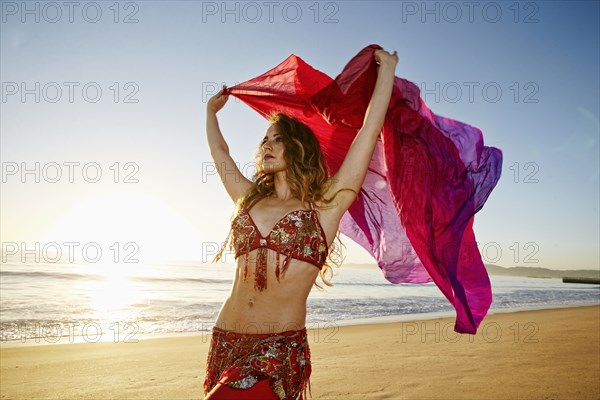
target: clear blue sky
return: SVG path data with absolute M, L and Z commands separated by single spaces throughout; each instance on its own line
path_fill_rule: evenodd
M 4 178 L 1 192 L 2 242 L 95 241 L 136 241 L 141 252 L 164 258 L 188 258 L 211 252 L 211 243 L 224 240 L 233 205 L 212 169 L 204 131 L 206 99 L 221 82 L 231 86 L 265 72 L 293 53 L 334 78 L 362 47 L 374 43 L 399 53 L 397 75 L 413 81 L 423 89 L 422 97 L 435 113 L 469 123 L 483 130 L 486 145 L 501 148 L 505 157 L 501 180 L 475 220 L 475 232 L 486 263 L 547 267 L 555 269 L 599 268 L 599 137 L 600 15 L 598 2 L 474 2 L 471 10 L 462 2 L 256 2 L 140 1 L 120 4 L 118 14 L 113 2 L 81 3 L 71 10 L 60 1 L 58 9 L 43 2 L 1 2 L 1 153 Z M 218 117 L 234 158 L 243 166 L 251 162 L 255 147 L 267 128 L 264 120 L 233 97 Z M 373 263 L 373 258 L 346 237 L 347 262 Z M 81 165 L 96 162 L 103 174 L 97 183 L 88 183 L 82 177 Z M 33 174 L 21 178 L 22 167 L 34 169 L 37 161 L 46 174 L 37 183 Z M 73 183 L 68 182 L 68 162 L 78 162 Z M 55 174 L 52 161 L 61 166 L 62 178 L 56 183 L 49 182 Z M 123 183 L 128 173 L 140 182 Z M 93 103 L 98 88 L 103 92 Z

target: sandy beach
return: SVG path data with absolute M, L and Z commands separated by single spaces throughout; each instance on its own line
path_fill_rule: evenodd
M 391 323 L 334 327 L 328 324 L 309 331 L 313 370 L 311 379 L 313 399 L 600 399 L 600 306 L 582 307 L 491 314 L 486 317 L 477 335 L 458 335 L 453 332 L 453 318 Z M 9 399 L 201 399 L 206 357 L 210 336 L 196 336 L 148 339 L 133 343 L 118 342 L 9 347 L 0 349 L 1 365 L 0 398 Z

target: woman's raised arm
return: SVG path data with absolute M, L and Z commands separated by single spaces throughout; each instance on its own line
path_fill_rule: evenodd
M 222 86 L 224 88 L 208 100 L 206 113 L 207 115 L 206 125 L 207 139 L 209 147 L 214 163 L 227 192 L 235 203 L 246 191 L 252 187 L 253 183 L 242 174 L 229 153 L 229 148 L 220 130 L 218 120 L 216 115 L 219 110 L 223 108 L 228 99 L 228 95 L 224 93 L 226 86 Z
M 336 196 L 335 208 L 340 216 L 347 210 L 355 199 L 365 178 L 368 168 L 377 140 L 382 128 L 391 96 L 394 81 L 395 69 L 398 59 L 396 52 L 392 54 L 384 50 L 380 49 L 374 52 L 375 60 L 379 62 L 378 74 L 374 90 L 368 106 L 362 126 L 350 147 L 340 168 L 332 178 L 332 183 L 327 192 L 326 197 Z

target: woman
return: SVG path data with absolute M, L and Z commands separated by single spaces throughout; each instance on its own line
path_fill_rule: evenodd
M 237 206 L 229 238 L 234 249 L 238 266 L 231 293 L 223 305 L 215 324 L 207 362 L 207 373 L 204 387 L 206 399 L 288 399 L 305 398 L 311 372 L 310 355 L 305 326 L 307 297 L 319 274 L 327 285 L 324 273 L 330 268 L 326 263 L 342 217 L 354 200 L 363 182 L 389 105 L 398 56 L 380 49 L 373 54 L 379 65 L 377 80 L 363 123 L 340 168 L 332 177 L 328 176 L 317 139 L 307 126 L 282 114 L 273 115 L 257 155 L 257 171 L 252 182 L 244 177 L 229 154 L 228 146 L 220 131 L 216 114 L 229 99 L 225 87 L 208 101 L 207 108 L 207 138 L 211 153 L 227 192 Z

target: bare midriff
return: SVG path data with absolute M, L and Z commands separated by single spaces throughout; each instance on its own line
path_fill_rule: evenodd
M 256 256 L 256 250 L 251 251 L 248 255 L 248 275 L 245 281 L 243 275 L 244 271 L 245 255 L 240 256 L 237 261 L 237 268 L 232 288 L 218 315 L 215 325 L 222 329 L 243 333 L 274 333 L 305 328 L 306 319 L 306 302 L 311 289 L 319 273 L 319 268 L 307 262 L 295 259 L 291 259 L 285 273 L 278 282 L 275 274 L 276 264 L 276 252 L 269 248 L 267 256 L 267 288 L 259 292 L 254 287 L 254 275 Z

